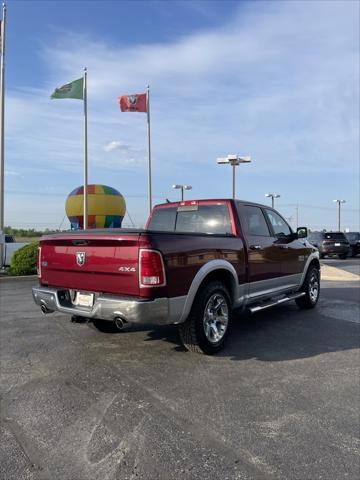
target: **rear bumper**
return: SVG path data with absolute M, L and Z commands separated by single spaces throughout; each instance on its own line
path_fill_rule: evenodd
M 319 247 L 319 252 L 323 254 L 329 254 L 327 255 L 338 254 L 342 254 L 349 253 L 350 251 L 350 247 L 345 245 L 346 246 L 341 246 L 337 247 L 333 246 L 325 246 Z
M 46 313 L 51 313 L 55 311 L 71 315 L 86 317 L 92 319 L 99 319 L 112 321 L 118 317 L 130 323 L 138 323 L 163 325 L 171 323 L 177 323 L 178 318 L 172 314 L 171 300 L 167 298 L 162 298 L 150 300 L 135 299 L 118 297 L 114 295 L 95 294 L 94 306 L 90 307 L 80 307 L 72 304 L 68 290 L 38 286 L 32 288 L 32 292 L 35 303 L 44 309 Z

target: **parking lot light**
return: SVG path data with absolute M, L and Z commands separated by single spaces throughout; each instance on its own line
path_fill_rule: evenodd
M 274 208 L 275 202 L 275 198 L 280 198 L 280 194 L 272 193 L 267 193 L 266 192 L 265 197 L 267 197 L 271 198 L 272 202 L 272 208 Z
M 171 187 L 174 189 L 181 189 L 181 200 L 183 203 L 184 199 L 184 190 L 192 190 L 192 186 L 190 185 L 183 185 L 175 184 Z
M 232 196 L 234 200 L 236 196 L 235 191 L 236 190 L 235 185 L 235 173 L 236 167 L 242 163 L 251 163 L 251 157 L 249 156 L 240 156 L 233 154 L 231 154 L 226 157 L 217 158 L 217 163 L 220 164 L 230 164 L 232 167 Z

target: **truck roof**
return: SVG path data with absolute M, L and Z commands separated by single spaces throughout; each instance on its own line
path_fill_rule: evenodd
M 235 202 L 243 204 L 256 206 L 273 209 L 270 205 L 266 205 L 251 201 L 238 199 L 226 198 L 210 198 L 208 199 L 187 199 L 183 201 L 171 202 L 157 204 L 152 208 L 163 207 L 167 207 L 183 205 L 188 205 L 195 204 L 199 202 L 203 203 L 226 202 Z

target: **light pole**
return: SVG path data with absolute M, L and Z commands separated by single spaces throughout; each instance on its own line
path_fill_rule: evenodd
M 243 156 L 243 157 L 236 155 L 231 154 L 224 158 L 218 158 L 217 161 L 218 164 L 230 164 L 232 167 L 232 196 L 234 200 L 236 196 L 235 193 L 236 188 L 235 181 L 236 171 L 236 167 L 242 163 L 251 163 L 251 157 L 249 156 Z
M 171 187 L 174 189 L 181 189 L 181 200 L 183 203 L 184 199 L 184 190 L 191 190 L 192 188 L 192 186 L 190 185 L 182 185 L 176 184 Z
M 279 198 L 280 196 L 280 194 L 272 193 L 267 193 L 266 192 L 265 197 L 267 197 L 271 198 L 272 204 L 272 208 L 274 208 L 275 202 L 275 198 Z
M 340 233 L 341 229 L 341 205 L 342 203 L 346 203 L 346 200 L 340 199 L 336 199 L 332 201 L 338 203 L 338 230 Z

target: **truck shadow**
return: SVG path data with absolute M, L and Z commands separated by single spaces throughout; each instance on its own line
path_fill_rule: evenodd
M 321 314 L 321 307 L 308 311 L 300 310 L 294 305 L 286 304 L 253 315 L 235 312 L 230 336 L 224 349 L 215 356 L 239 360 L 256 359 L 269 362 L 302 359 L 316 356 L 325 353 L 355 349 L 359 347 L 359 324 L 328 317 Z M 171 326 L 167 326 L 154 329 L 148 332 L 146 341 L 163 340 L 176 344 L 175 350 L 185 352 L 185 348 L 181 346 L 177 329 Z

